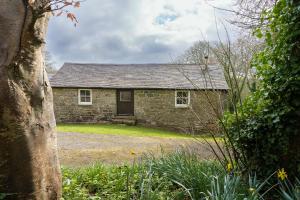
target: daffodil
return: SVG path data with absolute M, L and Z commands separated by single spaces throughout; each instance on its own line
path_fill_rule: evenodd
M 249 190 L 249 192 L 253 193 L 255 190 L 255 188 L 250 187 Z
M 277 173 L 278 178 L 282 180 L 282 181 L 286 179 L 287 178 L 287 174 L 284 169 L 284 168 L 280 169 L 279 169 Z
M 131 149 L 130 152 L 131 155 L 136 155 L 136 152 L 135 154 L 134 150 Z
M 233 167 L 231 163 L 228 163 L 227 166 L 227 171 L 230 172 L 233 170 Z

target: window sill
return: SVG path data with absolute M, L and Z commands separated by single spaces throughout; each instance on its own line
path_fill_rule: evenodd
M 78 103 L 78 105 L 88 106 L 93 104 L 91 103 Z
M 175 108 L 189 108 L 189 105 L 175 105 Z

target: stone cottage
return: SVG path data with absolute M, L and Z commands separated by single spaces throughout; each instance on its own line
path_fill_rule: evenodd
M 121 123 L 125 122 L 135 124 L 141 124 L 174 129 L 203 131 L 214 130 L 217 128 L 217 122 L 216 115 L 221 113 L 228 88 L 224 76 L 223 72 L 218 66 L 211 66 L 204 68 L 198 65 L 156 64 L 123 64 L 119 65 L 111 64 L 87 64 L 65 63 L 62 67 L 51 79 L 51 85 L 53 89 L 54 103 L 54 109 L 57 122 L 85 122 L 98 123 L 110 121 L 111 122 Z

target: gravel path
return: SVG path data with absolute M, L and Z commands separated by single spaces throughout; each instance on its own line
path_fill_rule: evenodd
M 58 142 L 60 162 L 64 166 L 69 166 L 74 167 L 92 164 L 96 162 L 100 162 L 108 164 L 120 164 L 132 161 L 142 156 L 144 153 L 151 152 L 159 156 L 162 147 L 165 151 L 172 151 L 182 146 L 189 146 L 196 147 L 198 152 L 200 152 L 200 156 L 204 158 L 208 158 L 212 156 L 206 145 L 195 143 L 195 140 L 183 138 L 171 138 L 149 137 L 140 137 L 119 135 L 103 134 L 88 134 L 76 133 L 62 132 L 58 134 Z

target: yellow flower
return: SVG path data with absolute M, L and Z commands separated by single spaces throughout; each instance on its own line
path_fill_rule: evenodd
M 277 173 L 278 178 L 282 180 L 282 181 L 286 179 L 287 178 L 287 174 L 284 169 L 284 168 L 280 169 L 279 169 Z
M 250 187 L 249 190 L 249 192 L 253 193 L 255 190 L 255 188 Z
M 231 163 L 228 163 L 227 166 L 227 171 L 230 172 L 233 170 L 233 167 Z
M 131 155 L 136 155 L 136 152 L 135 154 L 134 150 L 131 149 L 130 152 Z

